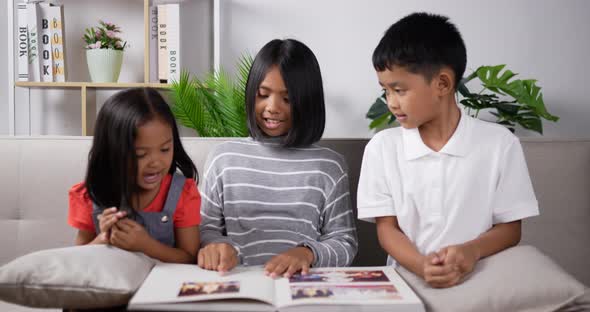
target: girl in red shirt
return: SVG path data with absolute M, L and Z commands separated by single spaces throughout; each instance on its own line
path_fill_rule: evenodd
M 196 167 L 182 146 L 176 122 L 168 105 L 158 92 L 150 88 L 136 88 L 119 92 L 107 100 L 98 114 L 92 146 L 90 151 L 85 181 L 73 186 L 69 192 L 69 207 L 68 224 L 78 229 L 76 245 L 95 244 L 109 244 L 130 251 L 138 251 L 164 262 L 185 263 L 194 263 L 199 246 L 200 196 L 196 186 L 197 172 Z

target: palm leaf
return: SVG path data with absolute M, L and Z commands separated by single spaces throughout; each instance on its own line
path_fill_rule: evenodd
M 252 61 L 252 56 L 245 55 L 239 61 L 237 82 L 233 81 L 227 73 L 223 71 L 209 73 L 203 81 L 191 77 L 188 72 L 182 70 L 179 82 L 173 81 L 171 86 L 173 103 L 172 109 L 175 116 L 181 124 L 197 131 L 200 136 L 223 137 L 239 136 L 243 137 L 248 135 L 245 107 L 245 86 Z

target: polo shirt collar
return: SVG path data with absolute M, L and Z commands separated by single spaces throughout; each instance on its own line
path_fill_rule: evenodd
M 467 115 L 460 108 L 461 116 L 457 128 L 449 140 L 439 152 L 440 153 L 454 156 L 463 157 L 468 153 L 469 147 L 469 135 L 470 117 Z M 418 128 L 408 129 L 402 128 L 404 151 L 406 160 L 414 160 L 435 152 L 423 143 Z

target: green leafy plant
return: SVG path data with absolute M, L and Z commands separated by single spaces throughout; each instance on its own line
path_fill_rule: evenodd
M 477 118 L 481 110 L 488 110 L 497 118 L 496 122 L 514 131 L 516 125 L 543 134 L 542 118 L 556 123 L 560 118 L 549 113 L 545 106 L 541 89 L 534 79 L 513 79 L 517 74 L 505 68 L 504 64 L 494 66 L 482 66 L 460 82 L 458 89 L 460 96 L 459 103 L 466 107 L 469 115 Z M 395 116 L 389 112 L 386 103 L 384 93 L 376 100 L 365 116 L 373 121 L 368 128 L 373 129 L 392 124 L 395 120 Z M 465 85 L 476 78 L 480 81 L 482 88 L 478 93 L 473 93 Z
M 83 40 L 86 44 L 85 49 L 103 49 L 124 50 L 127 43 L 122 41 L 122 39 L 118 36 L 121 32 L 120 28 L 114 24 L 107 22 L 101 20 L 96 28 L 92 27 L 90 28 L 86 28 L 84 33 Z
M 232 80 L 227 73 L 222 70 L 208 74 L 203 81 L 191 76 L 187 71 L 181 71 L 180 80 L 172 82 L 171 88 L 172 92 L 172 110 L 177 120 L 183 125 L 194 130 L 202 137 L 245 137 L 249 134 L 247 125 L 245 105 L 245 89 L 249 71 L 253 62 L 252 56 L 243 55 L 238 63 L 238 70 L 236 81 Z

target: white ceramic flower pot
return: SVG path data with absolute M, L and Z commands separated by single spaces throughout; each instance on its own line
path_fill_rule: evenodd
M 117 82 L 119 77 L 123 59 L 123 51 L 110 49 L 88 49 L 86 51 L 87 63 L 91 80 L 93 82 Z

